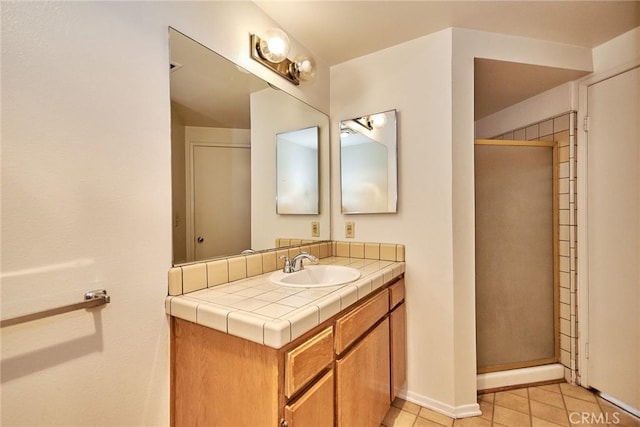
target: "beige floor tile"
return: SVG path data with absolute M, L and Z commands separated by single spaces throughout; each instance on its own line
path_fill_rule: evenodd
M 485 401 L 492 402 L 494 401 L 495 393 L 485 393 L 483 394 L 479 394 L 478 396 L 478 400 L 481 401 Z
M 528 398 L 528 395 L 527 388 L 520 388 L 518 389 L 514 389 L 506 391 L 506 393 L 509 393 L 526 398 Z
M 430 409 L 422 407 L 419 412 L 418 417 L 424 418 L 431 421 L 438 423 L 444 426 L 451 427 L 453 424 L 453 419 L 445 415 L 439 413 Z
M 635 417 L 620 408 L 601 398 L 597 397 L 598 402 L 602 410 L 610 424 L 623 427 L 640 427 L 640 418 Z
M 493 427 L 490 421 L 483 419 L 479 417 L 470 417 L 466 418 L 456 419 L 452 427 Z
M 561 388 L 560 390 L 559 384 L 550 384 L 548 385 L 538 386 L 537 388 L 543 389 L 544 390 L 553 392 L 557 393 L 561 393 Z
M 567 411 L 570 415 L 573 412 L 588 413 L 592 413 L 596 414 L 601 413 L 601 409 L 597 402 L 589 402 L 584 400 L 571 397 L 565 395 L 564 398 Z
M 443 425 L 433 421 L 424 418 L 418 417 L 417 417 L 413 427 L 444 427 Z
M 560 387 L 564 396 L 568 396 L 591 402 L 597 402 L 595 395 L 590 391 L 584 388 L 579 386 L 566 383 L 561 383 Z
M 494 424 L 499 424 L 510 427 L 527 427 L 531 425 L 530 420 L 530 416 L 521 412 L 495 405 L 494 410 Z
M 567 413 L 564 408 L 560 408 L 543 403 L 532 400 L 530 403 L 531 405 L 531 413 L 534 417 L 548 421 L 558 425 L 565 426 L 569 426 L 569 422 L 568 418 Z
M 494 408 L 493 402 L 485 401 L 480 401 L 479 403 L 480 409 L 482 413 L 481 418 L 491 421 L 492 421 L 493 415 L 493 406 Z
M 527 414 L 529 413 L 529 402 L 527 398 L 515 394 L 511 392 L 500 392 L 495 394 L 495 405 L 521 412 Z
M 392 405 L 395 407 L 407 412 L 418 415 L 417 414 L 419 413 L 421 407 L 417 404 L 410 402 L 400 398 L 396 398 L 393 402 Z
M 608 427 L 609 425 L 605 423 L 593 423 L 583 420 L 581 420 L 577 423 L 571 423 L 571 427 Z M 576 421 L 580 418 L 576 417 Z
M 543 419 L 538 418 L 534 416 L 533 418 L 532 416 L 532 427 L 562 427 L 559 425 Z
M 546 390 L 540 387 L 533 387 L 529 389 L 529 395 L 530 399 L 563 409 L 565 408 L 563 399 L 561 394 Z
M 609 420 L 612 420 L 612 424 L 615 424 L 615 420 L 617 419 L 619 425 L 625 427 L 640 427 L 640 418 L 634 416 L 624 411 L 618 411 L 617 418 L 615 413 L 609 414 Z
M 386 427 L 412 427 L 417 417 L 416 415 L 399 409 L 392 406 L 384 418 L 382 425 Z

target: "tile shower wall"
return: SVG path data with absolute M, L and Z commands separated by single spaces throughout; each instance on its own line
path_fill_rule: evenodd
M 577 113 L 573 111 L 564 114 L 519 128 L 494 137 L 491 139 L 519 140 L 558 141 L 559 238 L 559 261 L 560 338 L 560 361 L 565 368 L 565 379 L 572 383 L 579 383 L 577 344 L 577 273 L 576 232 L 577 228 L 576 177 L 576 155 Z

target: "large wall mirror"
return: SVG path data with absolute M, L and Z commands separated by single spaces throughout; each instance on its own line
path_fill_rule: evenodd
M 173 259 L 174 265 L 226 256 L 237 255 L 246 250 L 258 251 L 273 248 L 277 238 L 330 240 L 329 176 L 329 119 L 326 115 L 247 71 L 183 34 L 170 27 L 170 86 L 171 102 Z M 300 129 L 315 129 L 317 137 L 316 160 L 316 207 L 306 215 L 279 215 L 276 211 L 277 160 L 276 151 L 278 134 Z M 312 236 L 312 229 L 318 230 L 320 235 Z M 312 222 L 320 225 L 312 227 Z
M 397 146 L 396 123 L 396 110 L 392 110 L 340 121 L 340 153 L 341 175 L 341 211 L 345 214 L 390 213 L 397 212 Z

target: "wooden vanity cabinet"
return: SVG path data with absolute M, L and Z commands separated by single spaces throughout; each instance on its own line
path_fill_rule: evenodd
M 390 337 L 388 316 L 389 308 L 388 290 L 384 289 L 359 307 L 336 320 L 336 427 L 363 426 L 379 426 L 390 406 Z
M 336 426 L 341 427 L 359 426 L 364 427 L 380 426 L 390 406 L 390 387 L 389 344 L 389 322 L 387 317 L 380 323 L 340 359 L 336 361 Z
M 405 295 L 404 284 L 404 278 L 389 287 L 390 311 L 389 317 L 390 323 L 390 341 L 391 375 L 391 401 L 393 401 L 397 395 L 399 390 L 403 387 L 406 382 L 406 359 L 407 355 L 406 348 L 406 306 L 404 300 Z
M 280 349 L 275 349 L 175 317 L 171 317 L 171 425 L 180 427 L 189 425 L 293 427 L 324 426 L 351 427 L 379 426 L 389 408 L 396 389 L 404 383 L 405 356 L 404 281 L 400 281 L 375 293 L 352 308 L 327 321 Z
M 334 372 L 331 370 L 325 374 L 296 400 L 294 402 L 287 404 L 284 408 L 283 422 L 279 426 L 284 427 L 333 426 L 334 422 Z

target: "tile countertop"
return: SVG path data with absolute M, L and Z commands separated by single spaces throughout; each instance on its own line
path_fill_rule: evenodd
M 399 262 L 337 257 L 328 257 L 320 260 L 319 264 L 329 264 L 344 265 L 359 269 L 362 275 L 358 280 L 343 285 L 317 288 L 292 288 L 275 285 L 269 281 L 269 273 L 177 296 L 167 296 L 165 307 L 167 314 L 277 349 L 282 347 L 338 313 L 405 272 L 405 262 Z

